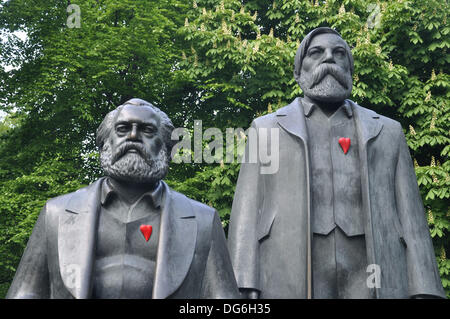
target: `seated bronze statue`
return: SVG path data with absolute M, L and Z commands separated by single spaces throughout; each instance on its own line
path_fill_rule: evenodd
M 239 296 L 220 219 L 216 211 L 173 190 L 162 180 L 167 175 L 172 145 L 171 134 L 174 127 L 166 114 L 146 101 L 133 98 L 108 114 L 98 128 L 96 141 L 100 152 L 101 165 L 106 175 L 90 185 L 75 192 L 49 200 L 41 211 L 6 298 L 9 298 L 218 298 L 235 298 Z

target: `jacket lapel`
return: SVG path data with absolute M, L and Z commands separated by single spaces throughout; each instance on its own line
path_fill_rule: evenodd
M 375 258 L 372 237 L 368 173 L 367 146 L 369 141 L 378 136 L 383 127 L 382 123 L 378 120 L 379 116 L 377 113 L 359 106 L 349 99 L 355 118 L 358 135 L 358 140 L 361 163 L 361 178 L 362 186 L 363 206 L 366 213 L 365 228 L 367 239 L 367 247 L 369 263 L 375 263 Z M 310 180 L 309 149 L 308 148 L 308 136 L 303 108 L 301 104 L 301 99 L 297 98 L 288 106 L 277 111 L 278 124 L 286 131 L 291 134 L 298 137 L 302 141 L 305 151 L 307 178 L 308 210 L 308 238 L 307 267 L 308 289 L 307 293 L 308 299 L 312 297 L 311 287 L 312 279 L 311 242 L 311 235 Z
M 365 148 L 368 141 L 374 138 L 379 134 L 383 127 L 383 124 L 379 120 L 379 115 L 375 112 L 371 110 L 363 108 L 352 101 L 348 100 L 352 106 L 352 109 L 355 115 L 356 125 L 358 132 L 359 139 L 360 145 Z
M 89 298 L 91 290 L 91 282 L 92 268 L 94 260 L 94 252 L 98 215 L 100 190 L 103 178 L 92 184 L 75 192 L 69 200 L 64 212 L 60 215 L 58 233 L 58 250 L 60 271 L 61 277 L 66 287 L 75 298 L 80 299 Z
M 163 299 L 168 297 L 178 289 L 184 280 L 188 272 L 193 259 L 196 244 L 197 234 L 197 224 L 194 212 L 190 203 L 187 198 L 180 194 L 171 191 L 167 184 L 163 183 L 165 196 L 162 214 L 156 265 L 153 293 L 153 299 Z
M 307 144 L 308 136 L 306 127 L 305 118 L 302 107 L 300 98 L 296 98 L 292 103 L 285 107 L 280 109 L 276 113 L 278 123 L 281 127 L 289 133 L 296 136 L 302 140 L 305 146 Z
M 374 247 L 372 222 L 371 213 L 370 193 L 369 174 L 368 148 L 370 144 L 368 144 L 369 141 L 377 137 L 384 125 L 379 120 L 379 116 L 376 112 L 363 108 L 351 101 L 350 100 L 355 117 L 355 122 L 358 135 L 359 151 L 361 175 L 361 189 L 364 218 L 366 245 L 368 264 L 376 264 L 375 248 Z M 379 294 L 377 289 L 373 288 L 373 294 L 374 298 L 378 298 Z
M 278 123 L 284 130 L 300 139 L 303 145 L 305 151 L 306 167 L 307 175 L 306 173 L 307 211 L 307 240 L 308 238 L 307 247 L 307 290 L 306 294 L 308 299 L 312 298 L 312 250 L 311 213 L 310 180 L 309 148 L 308 147 L 308 136 L 303 107 L 301 103 L 301 98 L 296 98 L 292 103 L 276 112 L 276 115 L 278 119 Z

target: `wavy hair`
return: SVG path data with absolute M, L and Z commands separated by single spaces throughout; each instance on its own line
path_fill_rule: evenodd
M 172 142 L 171 135 L 174 127 L 168 115 L 150 103 L 144 100 L 136 98 L 134 98 L 127 101 L 123 104 L 118 107 L 107 114 L 98 128 L 96 134 L 96 145 L 100 151 L 101 151 L 107 138 L 108 138 L 113 128 L 114 123 L 123 107 L 127 105 L 141 106 L 146 107 L 150 107 L 154 112 L 160 116 L 161 131 L 162 133 L 163 141 L 167 151 L 167 153 L 170 157 L 172 147 L 174 143 Z

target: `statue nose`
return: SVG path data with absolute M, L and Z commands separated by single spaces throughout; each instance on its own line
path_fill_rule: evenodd
M 335 63 L 335 61 L 332 50 L 330 49 L 326 49 L 324 53 L 324 58 L 322 62 L 323 63 Z
M 139 139 L 139 135 L 138 128 L 136 124 L 133 124 L 131 130 L 130 129 L 129 139 L 130 139 L 134 140 Z

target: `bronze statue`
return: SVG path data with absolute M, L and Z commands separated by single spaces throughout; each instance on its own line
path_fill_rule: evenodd
M 261 129 L 279 129 L 279 170 L 273 174 L 261 174 L 261 163 L 242 163 L 231 214 L 229 234 L 229 248 L 240 292 L 247 298 L 376 298 L 445 297 L 436 263 L 434 252 L 412 162 L 400 123 L 362 107 L 348 99 L 352 88 L 353 58 L 349 46 L 334 29 L 322 27 L 311 31 L 302 41 L 295 57 L 294 77 L 304 93 L 304 98 L 297 98 L 290 104 L 273 113 L 255 119 L 251 126 L 257 131 Z
M 8 293 L 7 298 L 226 298 L 234 298 L 239 296 L 220 219 L 215 210 L 172 190 L 162 180 L 167 174 L 172 145 L 171 134 L 174 128 L 166 114 L 146 101 L 133 98 L 106 115 L 97 132 L 96 142 L 100 152 L 101 165 L 107 175 L 90 185 L 75 192 L 49 200 L 41 212 Z

